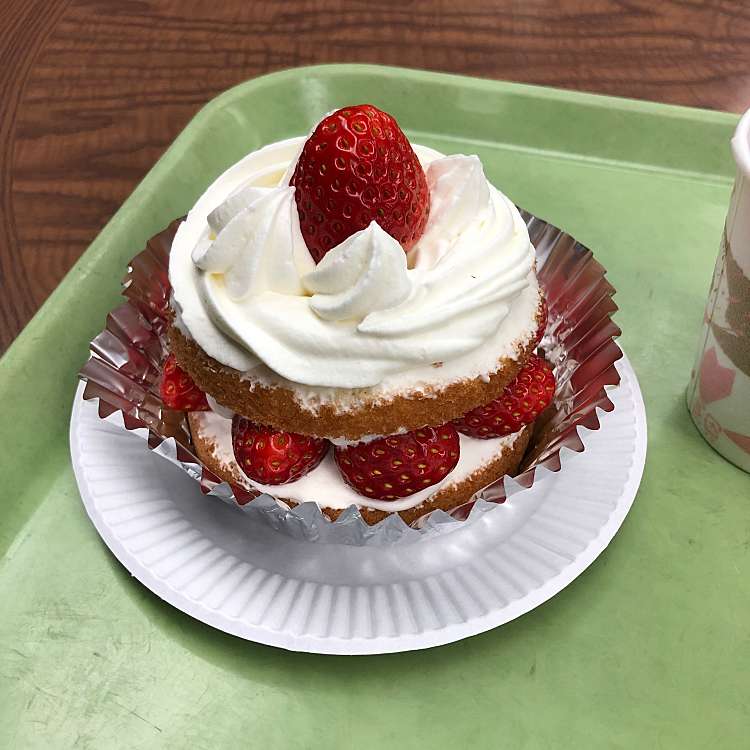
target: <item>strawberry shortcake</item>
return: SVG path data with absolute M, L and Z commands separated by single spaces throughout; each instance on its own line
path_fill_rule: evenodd
M 551 367 L 536 351 L 546 324 L 546 306 L 535 275 L 535 254 L 524 221 L 511 201 L 487 180 L 478 156 L 445 155 L 409 142 L 393 117 L 368 104 L 342 108 L 324 117 L 308 136 L 280 141 L 250 153 L 216 179 L 179 226 L 170 251 L 172 324 L 168 336 L 170 352 L 161 380 L 162 399 L 166 407 L 186 411 L 196 454 L 212 472 L 242 492 L 267 493 L 290 505 L 312 500 L 331 519 L 354 504 L 370 524 L 396 512 L 409 523 L 435 508 L 450 510 L 467 501 L 477 490 L 518 468 L 535 421 L 554 396 L 555 382 Z

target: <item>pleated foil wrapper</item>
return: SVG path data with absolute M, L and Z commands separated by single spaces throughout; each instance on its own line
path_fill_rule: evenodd
M 614 340 L 621 332 L 611 317 L 617 309 L 613 299 L 615 291 L 590 250 L 558 228 L 522 210 L 537 257 L 537 274 L 549 306 L 549 323 L 541 347 L 554 369 L 558 387 L 552 404 L 536 422 L 532 438 L 516 477 L 505 477 L 483 488 L 468 502 L 448 513 L 439 510 L 426 514 L 408 527 L 396 513 L 369 527 L 353 505 L 331 523 L 314 502 L 291 507 L 277 499 L 222 482 L 196 456 L 185 414 L 164 407 L 159 394 L 159 382 L 163 364 L 168 354 L 165 337 L 170 323 L 168 263 L 172 241 L 181 219 L 153 237 L 129 265 L 122 292 L 127 300 L 108 315 L 105 329 L 90 343 L 91 356 L 79 374 L 85 382 L 84 399 L 98 401 L 98 417 L 142 437 L 149 449 L 181 468 L 198 482 L 202 491 L 257 517 L 279 531 L 307 541 L 361 545 L 411 542 L 436 533 L 445 533 L 484 514 L 536 482 L 548 480 L 550 473 L 564 470 L 565 448 L 580 453 L 585 447 L 578 428 L 599 429 L 599 409 L 609 413 L 614 407 L 606 392 L 621 380 L 614 364 L 623 354 Z

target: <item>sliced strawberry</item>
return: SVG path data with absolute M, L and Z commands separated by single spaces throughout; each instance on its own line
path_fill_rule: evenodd
M 407 433 L 380 438 L 373 441 L 347 446 L 335 446 L 335 460 L 345 481 L 360 494 L 372 499 L 391 500 L 407 496 L 439 482 L 452 471 L 459 459 L 459 436 L 449 423 L 438 428 L 426 427 Z
M 234 455 L 238 465 L 248 477 L 262 484 L 275 485 L 293 482 L 306 474 L 318 465 L 327 451 L 329 444 L 327 440 L 278 430 L 255 423 L 236 414 L 232 424 L 232 440 Z
M 210 410 L 204 392 L 200 390 L 189 375 L 177 365 L 174 355 L 170 354 L 165 362 L 160 383 L 160 394 L 164 405 L 171 409 L 185 411 L 195 411 Z
M 538 347 L 545 334 L 548 323 L 548 307 L 546 298 L 542 293 L 541 300 L 541 318 L 535 335 L 534 344 L 534 348 Z
M 509 384 L 500 398 L 464 414 L 462 418 L 452 421 L 459 432 L 474 438 L 486 439 L 508 435 L 518 431 L 525 425 L 532 423 L 551 402 L 555 391 L 555 379 L 551 368 L 547 362 L 534 354 L 526 363 L 514 381 Z
M 302 235 L 316 263 L 332 248 L 356 232 L 367 227 L 374 220 L 408 251 L 422 234 L 429 214 L 429 194 L 425 174 L 408 140 L 393 117 L 371 105 L 363 104 L 340 109 L 323 119 L 305 143 L 290 183 L 294 188 Z

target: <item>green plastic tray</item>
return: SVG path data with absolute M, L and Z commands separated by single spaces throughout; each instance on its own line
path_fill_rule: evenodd
M 0 748 L 426 747 L 621 748 L 746 747 L 750 717 L 747 688 L 750 671 L 750 477 L 720 458 L 698 435 L 687 414 L 684 397 L 734 172 L 727 143 L 738 118 L 731 115 L 402 69 L 339 65 L 292 70 L 249 81 L 214 99 L 199 113 L 140 184 L 0 362 L 2 504 L 0 511 Z M 77 372 L 108 310 L 116 304 L 125 264 L 155 232 L 186 211 L 212 179 L 243 154 L 269 141 L 305 132 L 320 114 L 343 104 L 369 100 L 396 115 L 412 139 L 448 152 L 477 152 L 489 174 L 517 203 L 571 233 L 594 250 L 617 289 L 622 342 L 640 378 L 649 417 L 648 459 L 640 494 L 622 529 L 606 552 L 577 580 L 547 604 L 499 629 L 440 649 L 379 657 L 326 657 L 288 653 L 234 639 L 173 610 L 128 575 L 99 539 L 80 502 L 69 462 L 67 431 Z

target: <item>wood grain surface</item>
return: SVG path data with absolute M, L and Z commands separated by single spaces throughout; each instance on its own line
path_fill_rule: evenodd
M 740 0 L 708 2 L 657 2 L 650 0 L 515 0 L 511 1 L 309 0 L 262 2 L 251 0 L 189 1 L 0 0 L 0 303 L 0 351 L 5 349 L 134 187 L 201 105 L 223 90 L 243 80 L 281 68 L 327 62 L 368 62 L 439 70 L 740 112 L 750 104 L 750 5 Z

